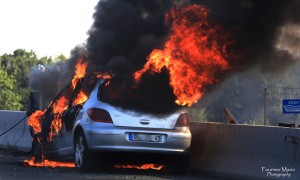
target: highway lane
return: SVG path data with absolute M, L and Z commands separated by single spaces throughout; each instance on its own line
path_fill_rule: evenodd
M 205 180 L 224 179 L 219 177 L 215 177 L 211 175 L 204 175 L 188 172 L 186 174 L 180 175 L 164 173 L 159 172 L 155 170 L 149 171 L 139 170 L 114 169 L 103 171 L 97 171 L 89 173 L 85 173 L 79 172 L 74 168 L 60 168 L 38 167 L 26 167 L 22 162 L 26 159 L 30 158 L 30 154 L 16 154 L 0 151 L 0 180 L 29 179 L 42 179 L 44 180 L 49 179 L 53 179 L 57 180 L 62 179 L 116 179 L 131 179 L 154 180 L 158 180 L 181 179 L 200 179 L 198 180 L 205 179 Z

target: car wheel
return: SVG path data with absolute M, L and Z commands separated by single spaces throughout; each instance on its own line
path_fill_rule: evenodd
M 75 137 L 74 154 L 75 165 L 78 170 L 83 171 L 90 171 L 93 164 L 92 154 L 88 149 L 85 137 L 83 133 L 84 132 L 79 132 Z

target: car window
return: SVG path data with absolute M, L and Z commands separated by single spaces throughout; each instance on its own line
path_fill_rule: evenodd
M 133 84 L 132 86 L 128 85 L 121 80 L 117 79 L 111 79 L 108 85 L 105 81 L 99 85 L 97 94 L 97 98 L 99 101 L 107 103 L 114 106 L 120 107 L 124 109 L 130 109 L 136 111 L 142 112 L 162 114 L 171 113 L 177 110 L 178 106 L 175 102 L 174 104 L 175 99 L 171 88 L 168 90 L 162 90 L 159 88 L 155 89 L 151 88 L 151 84 L 146 84 L 140 85 L 140 88 L 136 88 Z M 162 98 L 166 101 L 161 101 Z
M 105 83 L 107 82 L 105 81 L 99 85 L 98 89 L 97 98 L 100 101 L 114 104 L 117 102 L 119 102 L 128 98 L 128 93 L 125 87 L 124 88 L 121 82 L 115 80 L 111 80 L 109 84 Z

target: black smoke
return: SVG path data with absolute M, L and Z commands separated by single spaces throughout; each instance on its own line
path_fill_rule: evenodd
M 234 33 L 236 41 L 236 50 L 240 52 L 241 56 L 241 60 L 238 62 L 237 67 L 240 70 L 245 70 L 256 65 L 260 67 L 263 72 L 272 72 L 285 70 L 291 64 L 295 63 L 295 59 L 286 52 L 275 48 L 281 27 L 290 23 L 300 23 L 300 10 L 299 12 L 300 5 L 299 0 L 252 0 L 242 0 L 238 1 L 234 0 L 192 0 L 191 3 L 199 3 L 208 7 L 215 18 L 221 22 L 226 29 Z
M 71 51 L 71 55 L 66 63 L 61 62 L 55 63 L 51 66 L 47 66 L 43 69 L 37 68 L 38 66 L 33 67 L 29 75 L 29 81 L 30 87 L 32 92 L 38 92 L 42 97 L 42 104 L 43 108 L 47 108 L 50 103 L 57 94 L 70 83 L 74 74 L 76 64 L 79 58 L 81 58 L 86 51 L 85 46 L 77 46 Z
M 157 113 L 167 113 L 177 108 L 173 91 L 169 84 L 169 76 L 167 70 L 158 75 L 145 74 L 142 79 L 139 85 L 136 85 L 133 79 L 133 73 L 143 67 L 146 62 L 148 56 L 154 48 L 162 48 L 169 29 L 165 26 L 164 17 L 165 12 L 175 4 L 170 1 L 158 1 L 136 0 L 131 1 L 121 0 L 101 0 L 96 7 L 96 11 L 93 16 L 95 21 L 89 32 L 89 36 L 86 47 L 89 53 L 88 60 L 88 72 L 93 73 L 99 71 L 113 72 L 114 78 L 111 82 L 110 86 L 116 86 L 119 91 L 119 95 L 117 99 L 107 99 L 107 102 L 128 109 L 132 109 L 144 112 Z
M 282 26 L 288 23 L 296 23 L 300 21 L 299 0 L 192 0 L 188 1 L 156 0 L 100 0 L 95 8 L 95 12 L 93 16 L 94 22 L 88 33 L 89 37 L 86 44 L 82 47 L 74 49 L 72 55 L 65 68 L 62 74 L 48 76 L 55 77 L 55 81 L 64 81 L 61 79 L 71 79 L 76 60 L 82 51 L 87 55 L 88 69 L 88 73 L 87 77 L 92 77 L 94 72 L 108 72 L 114 74 L 111 86 L 118 86 L 123 95 L 117 100 L 109 101 L 113 104 L 128 109 L 138 110 L 143 112 L 158 113 L 165 113 L 175 110 L 177 107 L 174 102 L 176 98 L 173 93 L 168 81 L 169 76 L 167 71 L 157 74 L 145 74 L 142 78 L 140 85 L 137 86 L 133 80 L 132 76 L 134 72 L 142 68 L 147 61 L 147 57 L 153 49 L 162 48 L 168 36 L 168 28 L 164 21 L 164 15 L 170 8 L 178 6 L 184 6 L 190 4 L 198 4 L 206 6 L 211 13 L 211 17 L 225 28 L 225 30 L 231 33 L 235 40 L 235 44 L 231 47 L 236 53 L 237 58 L 233 65 L 233 72 L 239 71 L 243 71 L 252 67 L 257 66 L 266 72 L 282 71 L 291 64 L 295 62 L 294 58 L 284 50 L 276 49 L 275 45 Z M 225 79 L 229 74 L 221 76 Z

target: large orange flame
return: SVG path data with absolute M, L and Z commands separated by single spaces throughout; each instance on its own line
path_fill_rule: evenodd
M 54 103 L 52 107 L 53 109 L 54 118 L 51 123 L 50 132 L 48 141 L 52 141 L 53 139 L 53 135 L 54 131 L 57 133 L 59 133 L 62 127 L 62 116 L 65 110 L 68 108 L 69 100 L 63 95 Z M 23 161 L 29 165 L 27 166 L 48 167 L 75 167 L 74 163 L 70 163 L 51 161 L 44 159 L 44 157 L 42 158 L 42 162 L 35 162 L 35 158 L 33 156 L 32 159 Z M 44 111 L 37 110 L 30 116 L 28 120 L 28 124 L 33 128 L 35 134 L 39 133 L 43 130 L 41 128 L 42 122 L 41 122 L 46 110 Z M 83 63 L 83 59 L 79 59 L 75 67 L 75 72 L 74 76 L 72 80 L 72 87 L 74 91 L 76 85 L 79 80 L 85 76 L 86 71 L 87 63 Z M 74 101 L 73 105 L 84 103 L 87 99 L 87 95 L 81 90 Z
M 40 133 L 41 131 L 41 119 L 43 116 L 45 112 L 40 110 L 35 111 L 33 114 L 32 114 L 29 116 L 28 121 L 28 125 L 32 127 L 34 132 L 34 134 Z
M 82 61 L 84 60 L 81 57 L 80 60 L 79 58 L 75 67 L 75 72 L 74 76 L 72 80 L 72 85 L 74 89 L 76 85 L 78 81 L 78 80 L 84 77 L 86 73 L 87 63 Z
M 174 8 L 165 14 L 165 20 L 170 26 L 170 34 L 162 49 L 154 49 L 149 56 L 147 62 L 141 70 L 135 72 L 134 77 L 138 84 L 142 76 L 146 71 L 159 73 L 164 67 L 169 71 L 170 77 L 170 84 L 177 98 L 176 103 L 180 105 L 186 105 L 190 106 L 198 101 L 202 96 L 207 86 L 212 84 L 218 82 L 217 75 L 231 67 L 226 59 L 225 59 L 228 41 L 224 41 L 226 38 L 226 34 L 221 26 L 209 21 L 209 12 L 205 7 L 198 5 L 192 5 L 181 8 Z
M 53 141 L 53 132 L 59 133 L 62 127 L 62 120 L 63 114 L 68 107 L 69 103 L 69 100 L 66 95 L 62 95 L 52 106 L 53 110 L 54 118 L 51 123 L 51 129 L 48 141 Z M 52 161 L 47 160 L 43 157 L 41 162 L 35 162 L 35 158 L 33 156 L 32 159 L 23 161 L 30 166 L 45 167 L 75 167 L 74 163 L 68 163 Z M 35 134 L 42 132 L 42 119 L 46 111 L 37 110 L 30 116 L 28 120 L 28 124 L 33 128 Z M 72 87 L 74 91 L 77 84 L 80 79 L 84 77 L 86 73 L 87 63 L 83 62 L 83 58 L 79 58 L 75 67 L 75 72 L 74 76 L 72 80 Z M 83 104 L 88 98 L 87 94 L 81 89 L 76 96 L 72 105 Z M 96 78 L 109 79 L 112 77 L 107 73 L 96 73 Z M 38 140 L 40 144 L 40 139 L 38 139 Z
M 64 96 L 61 96 L 53 105 L 53 110 L 54 118 L 51 124 L 51 130 L 49 139 L 50 141 L 52 140 L 53 132 L 54 130 L 57 134 L 61 130 L 62 124 L 62 116 L 63 112 L 67 109 L 69 100 Z M 28 120 L 28 124 L 33 128 L 34 132 L 34 134 L 41 132 L 41 124 L 42 118 L 45 112 L 45 111 L 38 110 L 32 114 L 29 118 Z M 75 72 L 74 76 L 72 80 L 72 85 L 73 89 L 74 89 L 78 81 L 85 76 L 86 72 L 87 63 L 84 63 L 82 58 L 80 58 L 77 63 L 75 67 Z M 81 90 L 74 101 L 73 105 L 79 104 L 85 102 L 88 98 L 86 94 Z
M 56 131 L 54 132 L 59 133 L 62 127 L 62 119 L 61 119 L 63 112 L 67 109 L 68 105 L 68 100 L 65 96 L 61 96 L 53 106 L 54 119 L 52 120 L 51 125 L 51 129 L 50 133 L 49 140 L 52 141 L 53 133 L 53 131 Z
M 79 59 L 75 67 L 75 74 L 72 80 L 72 85 L 74 89 L 78 81 L 86 75 L 86 72 L 87 64 L 85 61 L 84 63 L 82 59 Z M 73 105 L 75 105 L 80 104 L 85 102 L 88 98 L 87 94 L 81 90 L 77 95 L 75 101 L 74 99 Z
M 76 99 L 74 100 L 73 105 L 81 104 L 85 102 L 88 98 L 88 96 L 81 90 L 77 95 Z

